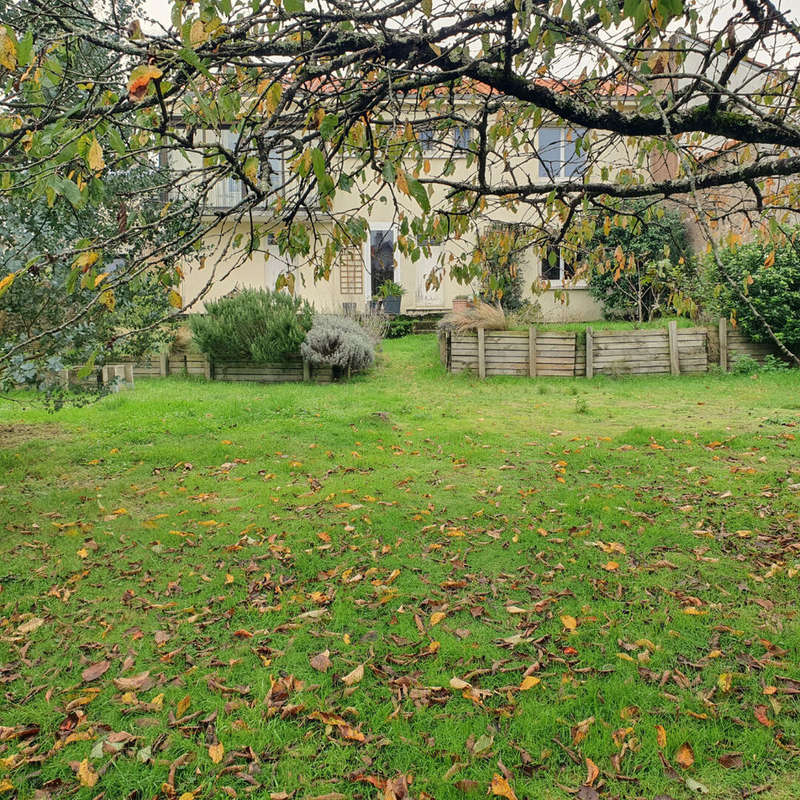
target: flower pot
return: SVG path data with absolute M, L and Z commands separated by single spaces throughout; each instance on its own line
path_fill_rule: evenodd
M 454 298 L 452 302 L 452 308 L 454 312 L 462 312 L 467 310 L 470 304 L 469 298 Z
M 383 300 L 383 310 L 389 314 L 400 314 L 401 301 L 402 299 L 400 295 L 388 295 Z

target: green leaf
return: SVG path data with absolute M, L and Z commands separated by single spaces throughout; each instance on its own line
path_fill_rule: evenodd
M 17 46 L 17 57 L 18 63 L 22 66 L 27 66 L 30 62 L 33 46 L 33 34 L 31 30 L 28 30 L 19 42 Z
M 425 213 L 430 212 L 430 203 L 426 189 L 418 180 L 411 177 L 407 177 L 408 188 L 410 195 L 414 197 Z
M 284 9 L 287 14 L 294 14 L 301 13 L 305 11 L 305 4 L 304 0 L 284 0 L 283 5 Z
M 58 186 L 58 193 L 65 197 L 76 209 L 83 207 L 83 198 L 81 191 L 75 183 L 68 179 L 63 179 Z
M 339 124 L 339 117 L 335 114 L 326 114 L 320 126 L 319 131 L 323 139 L 327 140 L 331 139 Z
M 195 51 L 187 47 L 183 47 L 178 51 L 178 55 L 188 64 L 196 69 L 202 74 L 209 79 L 212 79 L 212 76 L 205 64 Z

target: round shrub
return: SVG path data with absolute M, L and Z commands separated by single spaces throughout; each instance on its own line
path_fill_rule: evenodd
M 320 315 L 315 317 L 313 326 L 309 330 L 301 347 L 302 356 L 313 364 L 331 366 L 340 370 L 356 371 L 364 369 L 374 361 L 374 346 L 367 332 L 351 319 L 332 315 Z
M 724 271 L 748 297 L 753 306 L 773 330 L 777 339 L 793 352 L 800 353 L 800 232 L 795 232 L 795 241 L 788 241 L 781 245 L 753 243 L 734 249 L 723 250 L 719 255 Z M 757 343 L 771 340 L 762 324 L 738 291 L 731 286 L 723 275 L 718 274 L 718 268 L 713 261 L 710 265 L 711 284 L 718 288 L 718 296 L 709 303 L 712 310 L 723 316 L 734 316 L 741 331 Z
M 190 316 L 190 324 L 194 339 L 201 351 L 215 361 L 246 361 L 263 364 L 285 361 L 298 354 L 302 343 L 313 322 L 313 310 L 308 302 L 282 292 L 262 290 L 246 289 L 216 301 L 207 303 L 205 314 Z

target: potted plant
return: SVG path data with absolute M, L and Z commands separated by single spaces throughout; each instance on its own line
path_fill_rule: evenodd
M 453 298 L 452 306 L 453 312 L 463 312 L 469 307 L 470 301 L 468 295 L 458 295 Z
M 382 301 L 383 309 L 387 314 L 400 314 L 401 298 L 405 293 L 405 289 L 399 284 L 392 280 L 386 280 L 379 288 L 377 297 Z

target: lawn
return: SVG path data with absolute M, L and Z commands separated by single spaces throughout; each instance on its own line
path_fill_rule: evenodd
M 445 374 L 432 335 L 386 342 L 382 362 L 371 374 L 336 386 L 224 384 L 174 378 L 138 382 L 135 391 L 55 414 L 0 399 L 0 516 L 3 532 L 0 574 L 0 797 L 211 798 L 436 798 L 635 798 L 794 798 L 800 794 L 800 623 L 797 617 L 800 580 L 800 374 L 623 379 L 490 379 Z

